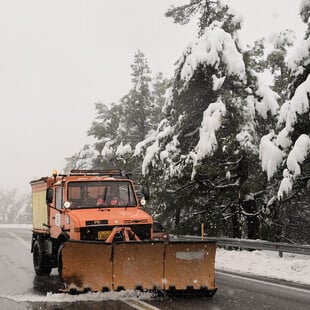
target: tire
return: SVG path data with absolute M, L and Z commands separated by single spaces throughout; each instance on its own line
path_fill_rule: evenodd
M 45 255 L 42 243 L 40 243 L 37 239 L 34 243 L 33 248 L 33 263 L 34 269 L 37 275 L 42 276 L 46 276 L 50 275 L 52 269 L 49 257 Z

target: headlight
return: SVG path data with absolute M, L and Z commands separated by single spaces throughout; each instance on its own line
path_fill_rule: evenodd
M 71 204 L 69 201 L 67 201 L 64 203 L 64 207 L 67 209 L 70 208 Z

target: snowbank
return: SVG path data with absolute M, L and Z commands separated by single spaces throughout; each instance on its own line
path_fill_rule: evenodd
M 256 275 L 300 283 L 310 285 L 310 255 L 300 255 L 284 253 L 282 258 L 280 258 L 278 252 L 274 251 L 229 251 L 222 249 L 217 249 L 216 258 L 216 269 L 219 270 L 236 272 Z

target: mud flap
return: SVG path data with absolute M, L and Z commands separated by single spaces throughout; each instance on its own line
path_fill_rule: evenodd
M 215 258 L 216 244 L 212 242 L 185 242 L 179 241 L 166 243 L 162 242 L 129 242 L 110 244 L 104 243 L 69 241 L 65 244 L 62 254 L 63 262 L 63 269 L 62 273 L 63 281 L 66 285 L 66 291 L 73 289 L 80 291 L 87 289 L 93 291 L 131 289 L 153 290 L 154 289 L 166 291 L 203 290 L 214 292 L 216 291 L 215 280 Z

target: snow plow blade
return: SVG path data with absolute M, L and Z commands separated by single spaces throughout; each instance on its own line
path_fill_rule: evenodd
M 61 291 L 74 293 L 89 291 L 116 291 L 130 289 L 166 291 L 173 294 L 179 292 L 192 294 L 201 293 L 211 297 L 216 291 L 215 280 L 215 261 L 216 243 L 205 241 L 190 242 L 186 241 L 173 241 L 168 243 L 160 242 L 126 242 L 113 244 L 78 241 L 68 241 L 62 251 L 62 278 L 65 288 Z

